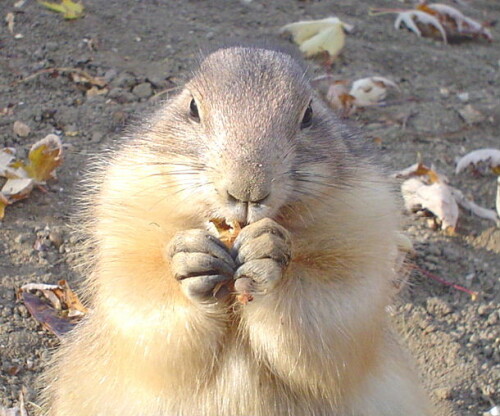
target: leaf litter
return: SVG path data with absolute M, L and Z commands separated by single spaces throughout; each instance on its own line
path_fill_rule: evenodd
M 485 148 L 481 149 L 478 149 L 465 155 L 457 161 L 456 171 L 457 175 L 467 168 L 471 166 L 477 171 L 484 170 L 488 170 L 498 176 L 497 179 L 496 206 L 497 215 L 492 211 L 486 214 L 493 220 L 498 222 L 500 215 L 500 150 L 493 148 Z
M 431 214 L 434 219 L 434 224 L 437 228 L 441 228 L 451 234 L 455 232 L 456 226 L 459 216 L 459 206 L 479 217 L 496 222 L 498 221 L 498 215 L 492 210 L 481 207 L 474 202 L 472 198 L 467 197 L 458 189 L 450 185 L 448 179 L 443 175 L 439 173 L 432 167 L 428 167 L 421 162 L 419 162 L 409 167 L 398 172 L 394 176 L 397 178 L 407 179 L 401 184 L 401 188 L 406 210 L 414 212 L 421 212 Z
M 313 79 L 313 85 L 325 80 L 329 81 L 326 89 L 325 100 L 333 110 L 338 111 L 344 117 L 348 117 L 354 113 L 357 109 L 377 105 L 381 103 L 387 96 L 389 89 L 400 90 L 397 84 L 393 81 L 385 77 L 379 76 L 374 76 L 358 79 L 351 82 L 350 80 L 336 80 L 330 75 L 324 75 Z
M 481 165 L 487 166 L 493 173 L 500 174 L 500 149 L 490 148 L 485 148 L 481 149 L 478 149 L 468 153 L 462 157 L 457 161 L 456 174 L 460 173 L 466 169 L 471 166 L 477 168 Z
M 420 37 L 428 37 L 440 39 L 446 44 L 451 39 L 476 38 L 482 38 L 491 42 L 493 38 L 485 23 L 481 23 L 463 14 L 461 11 L 454 7 L 438 3 L 430 3 L 425 0 L 420 0 L 414 9 L 382 8 L 373 8 L 369 11 L 371 15 L 378 15 L 390 13 L 397 14 L 394 25 L 396 29 L 404 27 L 413 32 Z
M 43 139 L 33 144 L 29 152 L 27 160 L 16 159 L 16 150 L 12 148 L 8 148 L 0 149 L 0 176 L 7 179 L 0 191 L 0 219 L 3 219 L 5 212 L 5 207 L 15 202 L 28 197 L 34 187 L 41 187 L 46 184 L 47 180 L 56 178 L 55 169 L 62 164 L 62 144 L 59 137 L 53 134 L 49 134 Z
M 45 328 L 60 338 L 74 327 L 89 310 L 81 303 L 78 297 L 71 289 L 65 280 L 60 280 L 57 285 L 51 284 L 31 283 L 23 285 L 19 290 L 18 294 L 33 317 Z

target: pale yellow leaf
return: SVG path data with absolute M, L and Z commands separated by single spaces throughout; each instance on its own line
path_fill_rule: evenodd
M 64 18 L 69 20 L 71 19 L 75 19 L 79 18 L 83 16 L 84 7 L 83 7 L 82 3 L 78 2 L 74 2 L 71 0 L 63 0 L 59 3 L 50 2 L 38 0 L 38 3 L 52 11 L 57 12 L 63 14 Z
M 326 51 L 331 57 L 336 57 L 344 47 L 345 43 L 345 33 L 340 25 L 336 25 L 321 31 L 312 37 L 300 44 L 299 49 L 303 52 L 306 57 L 310 57 Z
M 10 204 L 9 200 L 0 192 L 0 220 L 4 218 L 5 214 L 5 210 L 6 206 Z
M 337 56 L 345 45 L 345 34 L 344 30 L 352 30 L 352 26 L 345 23 L 336 17 L 330 17 L 325 19 L 309 21 L 300 21 L 283 26 L 280 31 L 282 33 L 290 33 L 295 43 L 299 45 L 300 50 L 308 57 L 318 54 L 322 52 L 326 52 L 332 57 Z
M 28 173 L 30 177 L 41 183 L 55 176 L 55 170 L 62 162 L 62 144 L 59 137 L 53 134 L 49 134 L 48 136 L 34 144 L 29 153 L 29 162 L 26 164 L 25 169 Z

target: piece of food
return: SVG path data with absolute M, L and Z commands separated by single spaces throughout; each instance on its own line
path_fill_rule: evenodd
M 252 279 L 243 277 L 236 280 L 220 284 L 213 293 L 215 297 L 223 296 L 225 291 L 228 290 L 232 293 L 237 292 L 236 299 L 239 303 L 245 305 L 253 300 L 253 297 L 250 292 L 252 285 Z M 229 222 L 219 219 L 211 219 L 208 224 L 209 231 L 214 232 L 221 241 L 230 249 L 231 249 L 238 235 L 241 231 L 241 225 L 237 222 L 233 221 Z
M 241 230 L 241 227 L 239 223 L 235 221 L 226 222 L 225 220 L 221 219 L 210 219 L 208 226 L 209 231 L 215 232 L 218 238 L 230 249 L 231 249 L 237 237 Z

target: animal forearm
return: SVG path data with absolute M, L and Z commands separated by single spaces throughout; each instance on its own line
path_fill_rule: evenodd
M 243 307 L 242 322 L 249 341 L 257 356 L 262 358 L 276 375 L 299 388 L 330 395 L 343 393 L 338 389 L 349 388 L 349 383 L 354 384 L 359 374 L 371 365 L 376 353 L 378 340 L 381 333 L 383 310 L 381 299 L 385 296 L 374 290 L 375 286 L 365 282 L 363 286 L 352 282 L 322 282 L 306 276 L 292 275 L 288 276 L 283 284 L 270 293 L 255 297 L 254 301 Z

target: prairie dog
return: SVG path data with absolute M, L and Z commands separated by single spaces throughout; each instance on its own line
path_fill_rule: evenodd
M 65 339 L 46 377 L 45 412 L 51 416 L 418 416 L 431 415 L 406 358 L 389 331 L 384 309 L 390 300 L 399 225 L 398 208 L 387 180 L 362 152 L 359 138 L 347 130 L 314 93 L 300 64 L 285 52 L 257 47 L 227 47 L 208 55 L 185 88 L 152 116 L 108 162 L 88 213 L 94 253 L 89 289 L 94 311 Z M 230 250 L 206 226 L 210 219 L 237 222 L 243 227 Z M 231 282 L 237 290 L 244 286 L 254 299 L 244 305 L 236 301 Z

